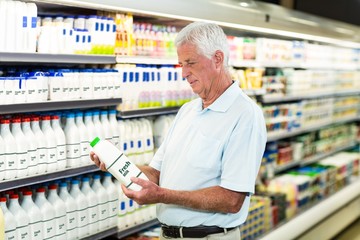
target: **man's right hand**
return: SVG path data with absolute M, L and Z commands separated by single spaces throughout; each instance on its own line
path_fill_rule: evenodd
M 106 172 L 107 171 L 104 163 L 100 161 L 98 157 L 95 153 L 91 151 L 90 153 L 90 157 L 91 159 L 99 169 Z

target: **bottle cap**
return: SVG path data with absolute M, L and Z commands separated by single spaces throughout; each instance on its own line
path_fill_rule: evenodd
M 99 137 L 95 137 L 95 139 L 90 143 L 91 147 L 94 147 L 100 140 L 100 138 Z
M 6 202 L 7 201 L 6 197 L 0 197 L 0 202 Z

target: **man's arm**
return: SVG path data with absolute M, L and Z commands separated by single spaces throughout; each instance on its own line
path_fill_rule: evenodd
M 179 191 L 162 188 L 155 184 L 145 180 L 137 178 L 132 178 L 132 181 L 142 187 L 142 191 L 133 191 L 128 189 L 124 186 L 121 186 L 126 196 L 134 200 L 139 204 L 144 204 L 161 203 L 178 205 L 189 208 L 213 212 L 232 213 L 237 213 L 241 208 L 247 193 L 233 191 L 217 186 L 191 191 Z
M 159 185 L 159 183 L 160 171 L 157 170 L 149 166 L 142 165 L 142 166 L 137 165 L 138 168 L 148 177 L 150 181 L 158 185 Z

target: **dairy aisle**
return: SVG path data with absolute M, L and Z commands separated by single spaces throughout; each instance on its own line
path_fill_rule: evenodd
M 336 28 L 358 32 L 358 27 L 316 17 L 314 21 L 320 23 L 321 28 L 294 21 L 289 18 L 314 19 L 303 13 L 296 13 L 261 3 L 248 11 L 233 2 L 187 1 L 173 1 L 177 8 L 170 8 L 166 1 L 125 0 L 96 3 L 86 0 L 73 4 L 66 1 L 0 1 L 0 31 L 6 33 L 6 37 L 0 39 L 0 212 L 0 239 L 106 239 L 155 239 L 160 233 L 154 205 L 140 206 L 121 192 L 118 180 L 108 173 L 99 172 L 88 156 L 94 137 L 109 141 L 133 163 L 140 165 L 148 164 L 162 141 L 179 107 L 196 97 L 181 74 L 173 41 L 178 31 L 190 21 L 199 20 L 216 22 L 224 28 L 231 50 L 229 64 L 233 78 L 248 95 L 262 107 L 266 122 L 268 140 L 247 220 L 240 228 L 242 239 L 332 239 L 359 217 L 359 144 L 360 42 L 344 32 L 334 32 Z M 201 9 L 216 10 L 215 15 Z

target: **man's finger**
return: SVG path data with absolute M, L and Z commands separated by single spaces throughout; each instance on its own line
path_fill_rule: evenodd
M 131 177 L 130 179 L 132 182 L 137 184 L 143 187 L 144 186 L 145 186 L 148 181 L 145 180 L 140 178 L 135 177 Z

